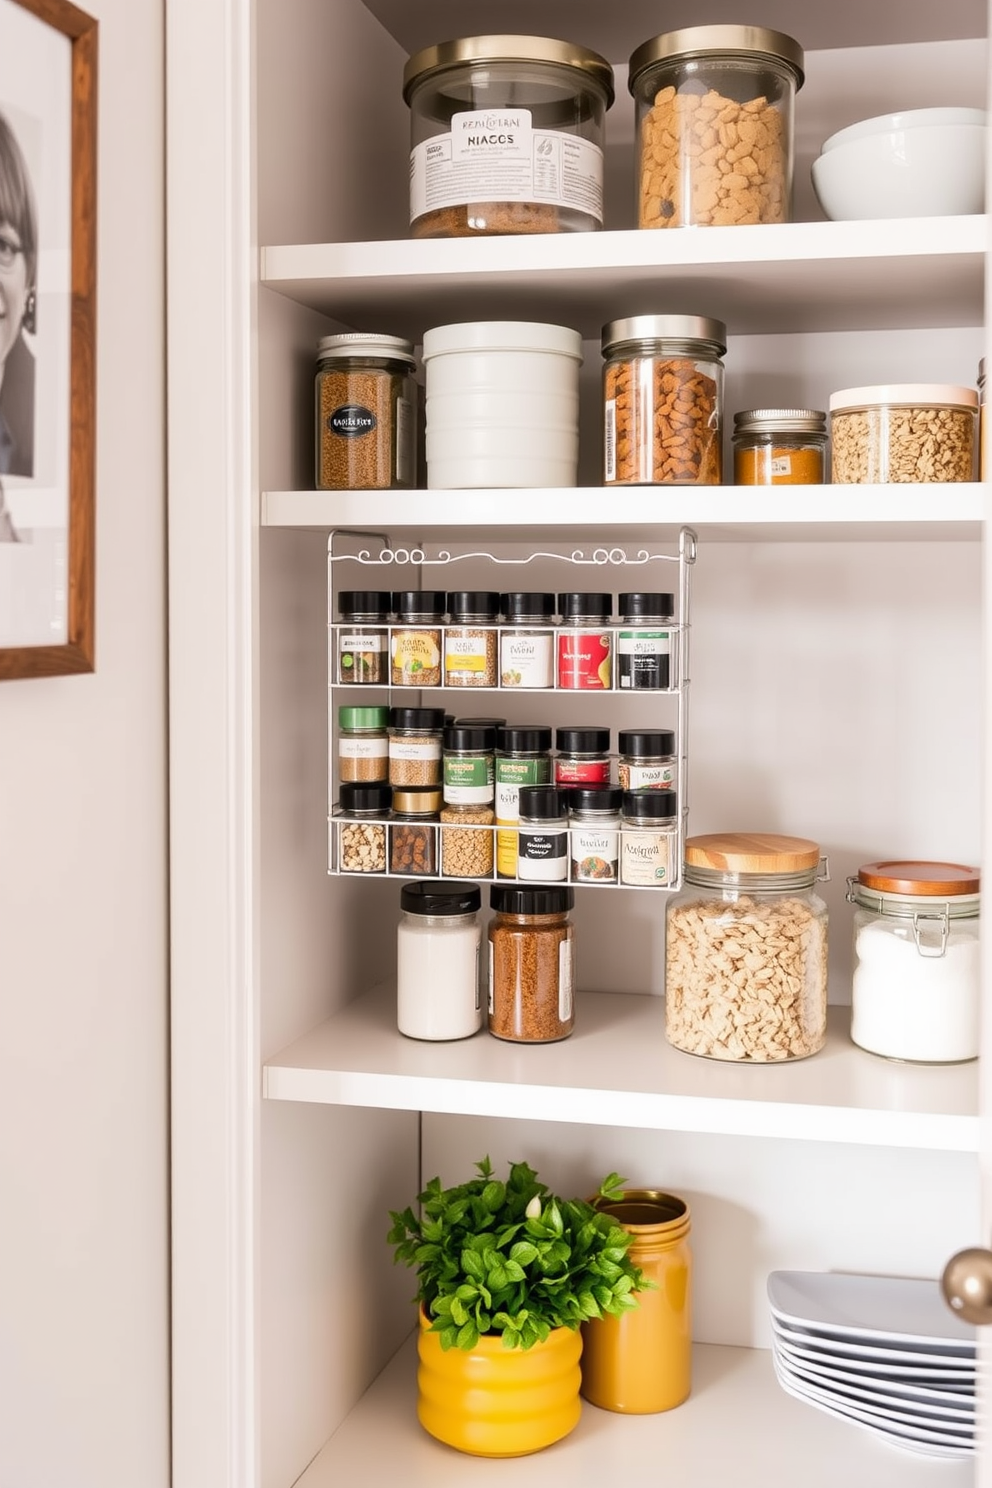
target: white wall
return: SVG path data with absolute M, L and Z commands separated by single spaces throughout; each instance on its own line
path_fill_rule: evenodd
M 81 0 L 99 22 L 97 571 L 97 666 L 93 676 L 0 683 L 0 1482 L 7 1488 L 162 1488 L 169 1482 L 168 1433 L 167 991 L 164 569 L 163 0 Z

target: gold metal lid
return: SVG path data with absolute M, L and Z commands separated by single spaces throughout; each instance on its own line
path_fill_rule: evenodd
M 640 75 L 659 61 L 719 55 L 735 58 L 763 57 L 782 63 L 794 73 L 797 91 L 804 82 L 804 55 L 802 47 L 791 37 L 783 33 L 759 26 L 719 24 L 688 27 L 663 34 L 649 40 L 636 49 L 630 57 L 628 85 L 633 94 Z
M 697 867 L 732 873 L 787 873 L 815 869 L 819 864 L 821 853 L 817 843 L 809 839 L 773 833 L 722 833 L 700 835 L 688 838 L 685 845 L 685 863 L 687 867 Z
M 608 109 L 614 101 L 614 81 L 612 65 L 598 53 L 573 43 L 539 36 L 494 34 L 451 40 L 425 48 L 411 55 L 403 70 L 403 98 L 408 104 L 414 85 L 428 77 L 452 67 L 478 62 L 514 62 L 523 61 L 551 63 L 577 70 L 603 90 Z

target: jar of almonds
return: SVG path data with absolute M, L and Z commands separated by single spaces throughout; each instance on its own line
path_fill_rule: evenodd
M 827 998 L 827 909 L 815 890 L 821 859 L 819 845 L 807 839 L 775 834 L 730 833 L 691 837 L 685 845 L 684 888 L 668 905 L 666 935 L 666 1037 L 675 1048 L 721 1060 L 764 1063 L 799 1059 L 816 1053 L 825 1043 Z

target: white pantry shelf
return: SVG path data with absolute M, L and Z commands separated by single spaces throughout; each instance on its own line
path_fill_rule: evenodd
M 493 531 L 502 531 L 503 540 L 598 542 L 676 541 L 681 527 L 692 527 L 702 541 L 973 541 L 979 537 L 985 504 L 985 486 L 976 482 L 922 485 L 822 485 L 761 488 L 726 485 L 711 487 L 570 487 L 566 488 L 385 491 L 264 491 L 261 497 L 261 524 L 268 527 L 383 532 L 408 541 L 493 542 Z
M 433 1043 L 407 1039 L 396 1031 L 394 988 L 384 985 L 359 998 L 265 1063 L 262 1094 L 268 1099 L 541 1120 L 659 1130 L 672 1130 L 970 1152 L 978 1151 L 978 1065 L 923 1067 L 890 1062 L 858 1050 L 849 1039 L 850 1008 L 831 1008 L 827 1047 L 808 1060 L 774 1066 L 726 1064 L 682 1053 L 666 1043 L 662 997 L 613 993 L 579 994 L 573 1035 L 559 1044 L 524 1045 L 499 1041 L 484 1031 L 465 1041 Z
M 403 1483 L 406 1488 L 465 1488 L 465 1484 L 544 1488 L 550 1483 L 569 1483 L 574 1488 L 600 1488 L 603 1483 L 652 1483 L 672 1477 L 687 1488 L 835 1488 L 839 1483 L 858 1488 L 970 1488 L 974 1471 L 972 1461 L 930 1458 L 892 1446 L 860 1426 L 831 1417 L 787 1395 L 775 1382 L 770 1351 L 711 1345 L 694 1346 L 692 1394 L 683 1405 L 667 1413 L 639 1416 L 614 1414 L 584 1403 L 580 1422 L 569 1438 L 531 1456 L 501 1460 L 470 1458 L 433 1440 L 416 1420 L 416 1348 L 411 1335 L 293 1487 L 336 1488 L 349 1483 Z
M 811 222 L 659 232 L 632 230 L 479 239 L 393 240 L 265 246 L 261 251 L 261 280 L 269 288 L 360 330 L 389 330 L 419 342 L 426 327 L 440 323 L 498 318 L 554 320 L 580 330 L 586 339 L 598 338 L 604 321 L 653 309 L 698 314 L 701 304 L 735 334 L 981 325 L 987 217 L 967 216 L 856 222 Z

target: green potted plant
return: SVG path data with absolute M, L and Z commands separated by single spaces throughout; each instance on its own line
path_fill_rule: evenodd
M 537 1450 L 567 1435 L 579 1420 L 581 1325 L 591 1319 L 624 1313 L 637 1306 L 635 1293 L 649 1284 L 627 1254 L 633 1237 L 610 1215 L 584 1200 L 554 1196 L 527 1163 L 512 1162 L 506 1182 L 497 1179 L 488 1157 L 477 1163 L 477 1177 L 445 1189 L 435 1177 L 418 1197 L 419 1210 L 392 1211 L 388 1237 L 396 1260 L 416 1269 L 420 1309 L 418 1418 L 428 1432 L 460 1450 L 486 1456 L 512 1456 Z M 612 1173 L 599 1188 L 602 1198 L 617 1197 L 626 1181 Z

